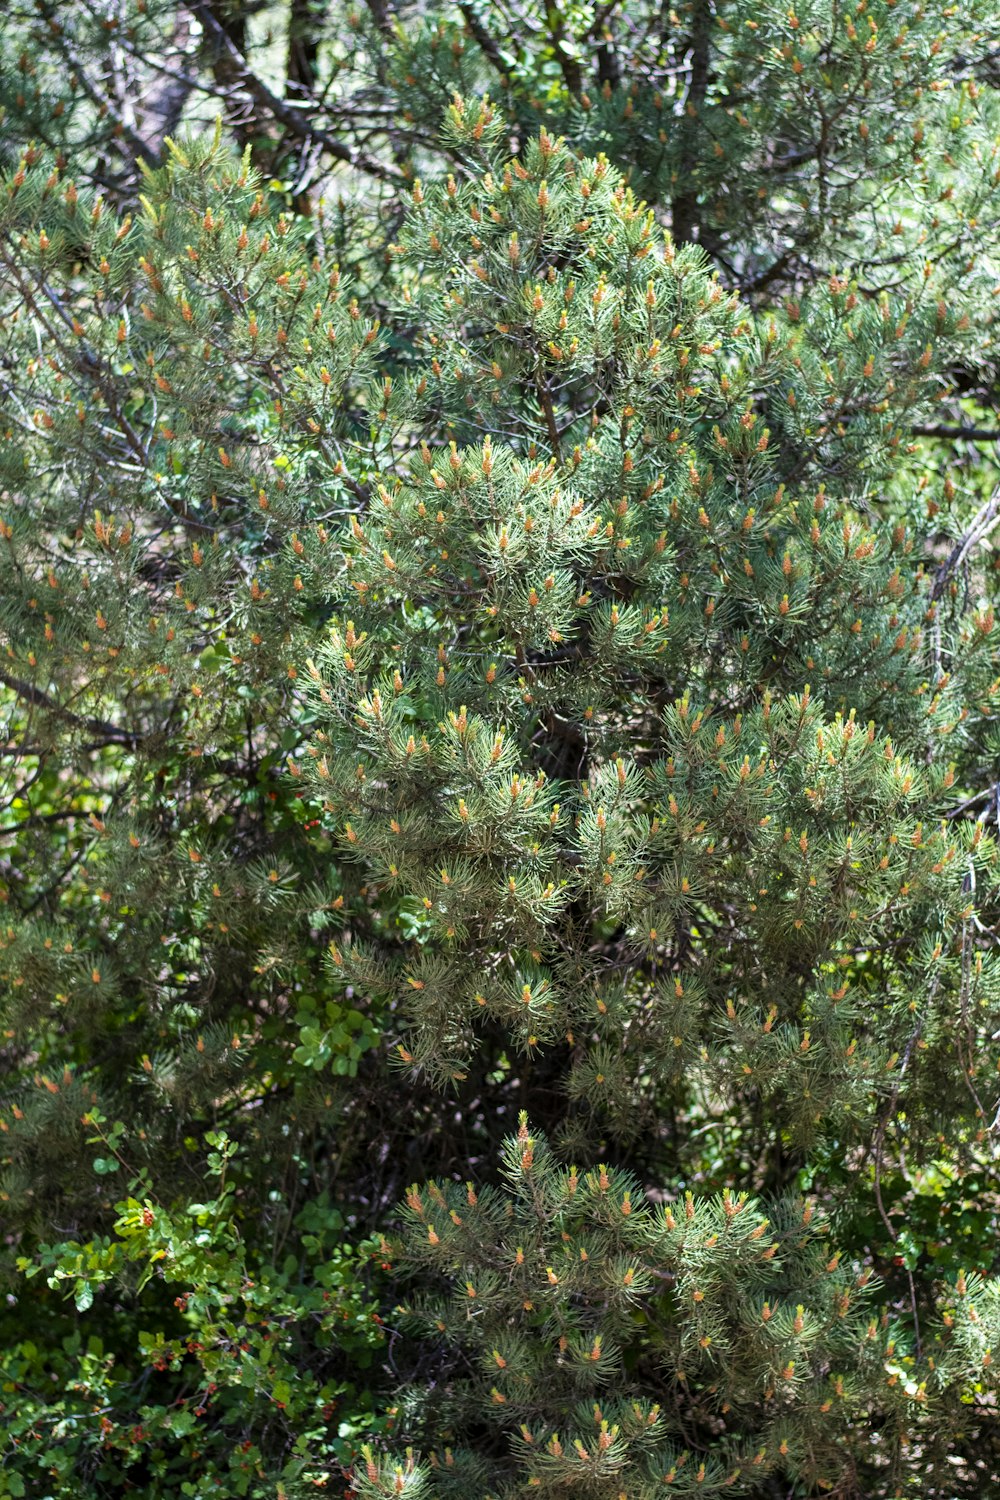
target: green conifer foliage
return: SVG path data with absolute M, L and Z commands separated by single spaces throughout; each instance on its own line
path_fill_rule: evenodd
M 606 162 L 579 160 L 544 132 L 520 161 L 488 164 L 479 182 L 416 192 L 395 255 L 444 258 L 449 271 L 431 290 L 429 361 L 407 404 L 426 401 L 459 436 L 442 452 L 423 444 L 404 475 L 394 470 L 343 534 L 343 584 L 329 641 L 310 668 L 320 729 L 306 762 L 343 857 L 413 914 L 414 939 L 396 959 L 352 927 L 330 948 L 334 967 L 357 989 L 382 994 L 407 1020 L 399 1057 L 443 1083 L 466 1081 L 482 1041 L 499 1034 L 528 1059 L 556 1057 L 569 1105 L 559 1125 L 561 1150 L 585 1149 L 595 1127 L 624 1142 L 699 1110 L 736 1120 L 767 1192 L 785 1192 L 818 1140 L 849 1155 L 845 1202 L 867 1181 L 882 1214 L 879 1157 L 890 1122 L 905 1118 L 906 1149 L 927 1161 L 940 1137 L 943 1100 L 959 1138 L 989 1127 L 974 1060 L 996 1028 L 997 978 L 985 917 L 996 901 L 996 846 L 981 825 L 947 819 L 956 790 L 988 760 L 998 690 L 992 608 L 965 616 L 948 601 L 951 558 L 929 570 L 893 503 L 900 425 L 929 399 L 922 374 L 964 330 L 938 299 L 908 310 L 885 296 L 864 303 L 837 277 L 787 317 L 756 324 L 691 251 L 653 242 L 651 221 Z M 718 1294 L 704 1293 L 725 1376 L 710 1391 L 721 1403 L 719 1462 L 696 1464 L 690 1492 L 763 1492 L 747 1461 L 760 1445 L 803 1492 L 879 1478 L 870 1446 L 887 1372 L 919 1408 L 930 1388 L 952 1403 L 989 1372 L 989 1351 L 965 1364 L 955 1333 L 883 1324 L 878 1356 L 867 1365 L 860 1333 L 849 1358 L 856 1413 L 824 1426 L 825 1454 L 807 1416 L 780 1408 L 796 1439 L 732 1397 L 736 1367 L 723 1287 L 742 1293 L 739 1255 L 720 1256 Z M 404 1252 L 422 1277 L 427 1259 L 486 1291 L 473 1313 L 502 1379 L 487 1399 L 516 1421 L 544 1408 L 538 1465 L 515 1479 L 520 1444 L 490 1470 L 480 1444 L 455 1467 L 454 1490 L 527 1483 L 602 1495 L 653 1493 L 654 1470 L 622 1451 L 625 1439 L 562 1429 L 578 1406 L 580 1351 L 606 1327 L 585 1320 L 565 1391 L 544 1336 L 514 1313 L 514 1284 L 495 1272 L 509 1251 L 484 1240 L 476 1209 L 467 1231 L 427 1224 L 429 1247 Z M 814 1367 L 837 1383 L 841 1326 L 812 1320 Z M 411 1406 L 415 1428 L 433 1436 L 464 1420 L 437 1406 L 438 1380 Z M 455 109 L 452 126 L 484 140 L 491 120 Z M 878 360 L 895 373 L 864 401 L 858 387 Z M 906 1470 L 907 1416 L 895 1412 L 894 1462 Z M 440 1188 L 429 1199 L 456 1223 L 460 1198 Z M 600 1277 L 627 1245 L 596 1245 Z M 426 284 L 403 273 L 403 301 L 420 303 Z M 531 1253 L 536 1277 L 555 1251 L 545 1239 Z M 397 1482 L 372 1459 L 371 1493 Z M 474 331 L 496 328 L 488 364 Z M 429 1493 L 452 1492 L 435 1468 Z M 675 1471 L 678 1454 L 650 1461 Z
M 842 13 L 823 0 L 806 5 L 747 5 L 686 0 L 676 6 L 493 4 L 472 0 L 428 16 L 401 7 L 388 79 L 406 102 L 408 123 L 419 133 L 436 121 L 450 93 L 493 92 L 525 141 L 544 125 L 586 155 L 606 151 L 638 193 L 659 206 L 679 243 L 696 239 L 748 299 L 763 307 L 848 267 L 870 288 L 897 287 L 926 262 L 958 272 L 971 258 L 990 254 L 996 235 L 996 14 L 988 3 L 955 10 L 891 0 Z
M 272 5 L 247 16 L 218 1 L 129 0 L 114 11 L 12 7 L 0 20 L 0 1093 L 0 1497 L 415 1495 L 450 1497 L 719 1495 L 971 1500 L 1000 1486 L 997 1398 L 998 865 L 996 342 L 998 135 L 994 12 L 864 0 L 854 7 L 714 5 Z
M 941 1022 L 925 1020 L 956 1064 L 951 1024 L 965 963 L 947 936 L 962 926 L 969 858 L 980 859 L 980 833 L 940 825 L 956 779 L 956 731 L 977 762 L 983 753 L 969 697 L 988 725 L 997 693 L 988 613 L 967 627 L 959 663 L 907 530 L 885 512 L 871 477 L 889 471 L 900 417 L 879 392 L 831 432 L 826 385 L 797 322 L 759 329 L 690 251 L 652 245 L 650 221 L 603 162 L 580 162 L 544 134 L 530 152 L 467 188 L 421 198 L 396 252 L 402 259 L 474 224 L 475 253 L 436 296 L 456 323 L 476 329 L 506 315 L 491 364 L 454 333 L 431 332 L 432 361 L 412 393 L 439 408 L 458 433 L 488 429 L 476 448 L 422 449 L 346 530 L 337 622 L 312 674 L 321 721 L 309 767 L 343 854 L 417 909 L 422 938 L 394 969 L 362 941 L 335 950 L 334 962 L 356 986 L 394 991 L 415 1025 L 400 1051 L 444 1080 L 462 1072 L 480 1022 L 500 1024 L 523 1051 L 569 1045 L 571 1096 L 640 1129 L 633 1079 L 659 1104 L 658 1084 L 700 1072 L 739 1092 L 748 1087 L 804 1130 L 831 1106 L 853 1116 L 913 1032 L 907 976 L 919 961 Z M 840 284 L 823 290 L 822 316 L 854 332 L 866 363 L 874 340 L 889 340 L 903 409 L 920 404 L 924 340 L 949 339 L 954 324 L 932 304 L 924 328 L 902 324 L 886 298 L 861 312 Z
M 54 886 L 36 895 L 24 867 L 9 872 L 16 920 L 3 927 L 4 962 L 12 984 L 11 1020 L 38 1067 L 60 1073 L 88 1051 L 90 1028 L 107 1029 L 98 1090 L 120 1095 L 123 1070 L 140 1069 L 141 1113 L 180 1108 L 243 1074 L 239 1046 L 276 1021 L 247 1014 L 247 990 L 287 1014 L 337 886 L 304 833 L 305 813 L 275 775 L 283 753 L 294 746 L 295 631 L 318 616 L 310 577 L 349 494 L 337 449 L 344 395 L 371 380 L 378 322 L 364 318 L 335 267 L 320 271 L 304 252 L 300 230 L 269 206 L 251 174 L 215 145 L 176 158 L 150 181 L 138 214 L 119 219 L 47 163 L 22 168 L 10 179 L 1 255 L 24 309 L 6 322 L 6 422 L 0 467 L 5 498 L 0 582 L 5 650 L 0 679 L 12 693 L 7 735 L 21 775 L 25 859 L 50 861 Z M 35 1110 L 65 1115 L 57 1140 L 75 1191 L 81 1181 L 62 1135 L 78 1132 L 81 1108 L 96 1102 L 79 1081 L 59 1087 L 59 1104 L 34 1098 L 16 1132 L 33 1141 L 8 1191 L 32 1193 Z M 337 1051 L 353 1066 L 373 1032 L 357 1012 Z M 308 998 L 322 1018 L 324 995 Z
M 399 1312 L 454 1351 L 447 1374 L 420 1404 L 431 1433 L 450 1435 L 457 1446 L 431 1449 L 426 1467 L 378 1461 L 369 1447 L 358 1479 L 361 1496 L 567 1493 L 591 1497 L 764 1494 L 779 1476 L 807 1494 L 836 1492 L 848 1474 L 870 1494 L 889 1448 L 910 1441 L 929 1458 L 949 1395 L 983 1371 L 975 1290 L 963 1282 L 948 1341 L 940 1341 L 921 1381 L 902 1366 L 897 1330 L 873 1314 L 871 1271 L 846 1267 L 811 1205 L 784 1201 L 763 1208 L 744 1194 L 697 1198 L 689 1192 L 670 1206 L 648 1203 L 631 1177 L 600 1164 L 587 1173 L 557 1164 L 544 1138 L 532 1136 L 524 1115 L 502 1152 L 505 1191 L 432 1183 L 408 1191 L 405 1209 L 407 1262 L 423 1287 L 438 1280 L 441 1291 Z M 510 1480 L 502 1481 L 483 1455 L 503 1444 Z M 474 1432 L 472 1450 L 458 1442 Z

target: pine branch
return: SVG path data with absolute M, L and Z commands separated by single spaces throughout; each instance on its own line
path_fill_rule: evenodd
M 972 441 L 1000 442 L 1000 428 L 942 424 L 916 424 L 909 429 L 914 436 L 937 438 L 951 438 Z
M 940 598 L 949 580 L 964 564 L 974 548 L 982 542 L 1000 523 L 1000 487 L 978 511 L 972 522 L 938 570 L 931 593 L 932 601 Z
M 59 703 L 43 690 L 34 685 L 12 675 L 0 667 L 0 681 L 23 700 L 52 714 L 57 718 L 100 736 L 99 745 L 122 744 L 134 749 L 143 741 L 144 735 L 136 731 L 127 730 L 101 719 L 78 715 Z
M 333 158 L 388 184 L 402 185 L 405 180 L 401 171 L 356 148 L 349 147 L 316 123 L 310 110 L 302 105 L 295 106 L 280 99 L 252 69 L 247 59 L 229 35 L 207 0 L 196 0 L 194 10 L 206 31 L 223 53 L 233 70 L 235 82 L 244 88 L 255 103 L 283 125 L 294 136 L 304 141 L 319 141 Z
M 495 40 L 476 12 L 473 5 L 466 0 L 458 7 L 465 20 L 470 32 L 482 51 L 497 73 L 501 85 L 506 89 L 509 85 L 508 70 Z

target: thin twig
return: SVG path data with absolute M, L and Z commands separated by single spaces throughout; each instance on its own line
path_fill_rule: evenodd
M 937 572 L 931 595 L 932 601 L 940 598 L 949 580 L 963 565 L 976 545 L 982 542 L 1000 523 L 1000 488 L 997 488 L 976 514 L 970 526 L 958 541 Z

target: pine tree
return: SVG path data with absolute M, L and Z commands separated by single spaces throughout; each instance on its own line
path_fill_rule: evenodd
M 0 697 L 4 713 L 2 1142 L 4 1455 L 0 1493 L 308 1495 L 347 1476 L 361 1495 L 983 1495 L 997 1482 L 995 1222 L 998 662 L 993 564 L 997 121 L 993 13 L 939 14 L 911 5 L 647 9 L 444 9 L 279 7 L 248 22 L 221 5 L 139 5 L 108 24 L 84 8 L 4 16 L 5 175 L 0 192 Z
M 886 295 L 863 302 L 841 277 L 760 328 L 689 250 L 655 247 L 652 222 L 604 160 L 580 161 L 544 132 L 519 162 L 490 162 L 479 182 L 415 192 L 415 209 L 395 251 L 402 262 L 431 252 L 450 268 L 426 300 L 430 367 L 405 402 L 428 401 L 458 436 L 444 453 L 426 446 L 344 535 L 344 587 L 330 641 L 312 670 L 319 722 L 310 770 L 343 857 L 419 915 L 420 942 L 395 960 L 360 935 L 333 947 L 334 964 L 356 989 L 387 995 L 409 1023 L 398 1053 L 442 1082 L 466 1079 L 482 1035 L 500 1034 L 529 1059 L 557 1052 L 569 1106 L 558 1125 L 561 1151 L 584 1151 L 596 1128 L 624 1141 L 656 1133 L 663 1120 L 724 1115 L 756 1153 L 744 1163 L 771 1194 L 787 1191 L 816 1147 L 856 1160 L 851 1197 L 873 1154 L 877 1203 L 886 1131 L 904 1116 L 906 1151 L 928 1161 L 939 1138 L 943 1097 L 958 1138 L 985 1137 L 992 1110 L 979 1098 L 971 1017 L 993 1027 L 997 989 L 987 929 L 969 899 L 995 889 L 996 844 L 977 825 L 947 820 L 956 790 L 986 769 L 998 685 L 991 608 L 963 620 L 948 558 L 929 570 L 893 502 L 901 421 L 917 419 L 928 393 L 922 374 L 968 331 L 939 297 L 907 310 Z M 894 1358 L 918 1404 L 935 1385 L 951 1399 L 981 1372 L 929 1353 L 917 1316 L 905 1332 L 893 1326 L 861 1403 L 870 1425 Z M 878 1484 L 877 1467 L 837 1436 L 816 1468 L 816 1435 L 804 1411 L 789 1417 L 785 1476 L 803 1485 Z M 527 1332 L 508 1362 L 513 1378 L 552 1392 L 554 1428 L 570 1411 Z M 767 1425 L 732 1408 L 723 1427 L 745 1458 Z M 482 144 L 492 122 L 455 107 L 452 124 Z M 499 1251 L 478 1239 L 464 1267 L 489 1274 Z M 577 1455 L 552 1466 L 551 1484 L 578 1486 Z M 500 334 L 488 363 L 465 331 L 492 327 Z M 850 417 L 830 390 L 834 368 L 850 394 Z M 836 1369 L 835 1342 L 812 1356 L 822 1370 Z M 403 298 L 421 306 L 422 286 L 403 275 Z

